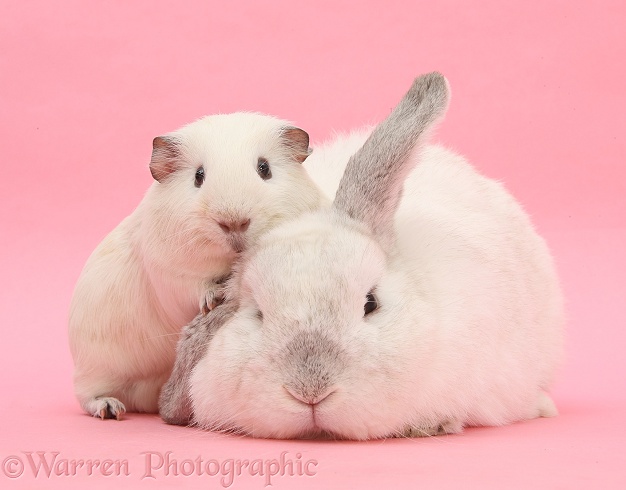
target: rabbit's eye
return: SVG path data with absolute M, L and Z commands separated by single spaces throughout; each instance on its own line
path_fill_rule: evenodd
M 257 172 L 262 179 L 265 180 L 271 179 L 272 175 L 269 163 L 266 159 L 262 157 L 258 159 L 257 168 Z
M 196 170 L 195 177 L 195 184 L 194 182 L 195 187 L 200 188 L 203 183 L 205 179 L 205 174 L 203 166 L 201 166 Z
M 370 291 L 367 295 L 366 297 L 366 301 L 364 305 L 364 315 L 368 315 L 374 311 L 378 308 L 378 302 L 376 297 L 373 292 L 374 291 Z

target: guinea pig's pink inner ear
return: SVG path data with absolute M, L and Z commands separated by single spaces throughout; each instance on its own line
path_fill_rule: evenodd
M 312 153 L 312 149 L 309 146 L 309 135 L 302 129 L 295 127 L 283 127 L 280 134 L 281 141 L 289 151 L 293 159 L 300 163 L 301 163 Z
M 150 164 L 150 171 L 153 177 L 156 181 L 161 182 L 178 168 L 181 157 L 181 145 L 177 138 L 167 135 L 154 138 L 153 143 L 153 149 Z

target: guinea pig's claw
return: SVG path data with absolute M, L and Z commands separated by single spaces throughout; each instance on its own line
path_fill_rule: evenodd
M 224 296 L 223 291 L 218 291 L 209 293 L 208 293 L 202 305 L 201 311 L 203 315 L 207 315 L 211 311 L 218 306 L 224 301 Z
M 101 420 L 105 420 L 107 414 L 107 410 L 106 408 L 102 408 L 99 413 Z
M 206 316 L 213 308 L 214 306 L 211 304 L 209 304 L 205 301 L 202 306 L 201 311 L 202 314 Z
M 208 282 L 204 285 L 205 291 L 200 304 L 200 309 L 203 315 L 207 315 L 212 310 L 224 302 L 225 296 L 225 287 L 224 285 L 228 278 L 228 276 L 217 280 Z

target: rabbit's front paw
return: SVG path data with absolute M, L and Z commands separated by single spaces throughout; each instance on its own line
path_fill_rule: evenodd
M 437 425 L 429 426 L 424 426 L 408 425 L 394 437 L 412 438 L 417 437 L 428 437 L 441 435 L 454 434 L 462 431 L 462 424 L 457 421 L 446 421 Z

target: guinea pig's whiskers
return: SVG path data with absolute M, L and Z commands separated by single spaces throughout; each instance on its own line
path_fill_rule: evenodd
M 161 229 L 166 230 L 163 237 L 163 240 L 168 241 L 174 240 L 181 237 L 193 238 L 197 236 L 199 230 L 204 229 L 201 220 L 188 220 L 182 223 L 174 221 L 168 218 L 162 220 L 163 224 Z
M 185 226 L 179 227 L 172 233 L 164 236 L 163 239 L 167 241 L 175 239 L 184 236 L 189 233 L 189 232 L 194 228 L 187 225 L 183 225 Z
M 186 230 L 181 234 L 187 239 L 180 242 L 180 247 L 186 247 L 193 243 L 193 242 L 197 241 L 199 235 L 195 232 L 193 228 Z
M 197 234 L 194 231 L 192 227 L 188 230 L 182 230 L 180 234 L 181 237 L 186 237 L 186 240 L 181 241 L 178 246 L 173 253 L 178 253 L 185 249 L 189 249 L 193 247 L 198 238 Z M 172 238 L 178 237 L 176 235 L 172 235 Z

